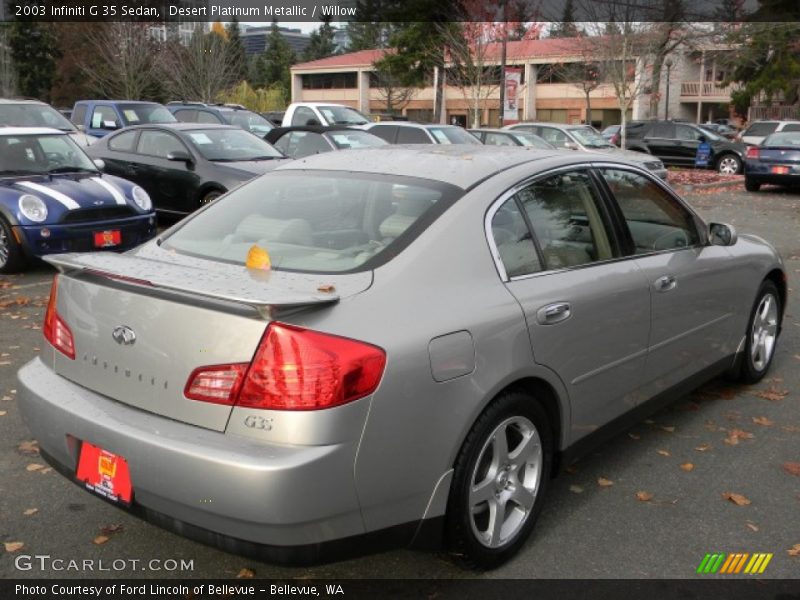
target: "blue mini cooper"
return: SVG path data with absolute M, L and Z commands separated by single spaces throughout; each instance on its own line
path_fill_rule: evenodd
M 102 174 L 98 167 L 66 133 L 51 129 L 0 127 L 0 273 L 16 272 L 23 269 L 31 258 L 54 253 L 100 250 L 125 250 L 151 239 L 156 234 L 156 219 L 151 200 L 143 189 L 124 179 Z

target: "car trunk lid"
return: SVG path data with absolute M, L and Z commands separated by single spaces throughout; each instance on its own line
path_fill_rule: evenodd
M 759 149 L 759 158 L 761 162 L 768 164 L 774 164 L 791 165 L 800 164 L 800 150 L 795 148 L 765 147 Z
M 245 267 L 186 257 L 162 251 L 155 261 L 152 255 L 103 253 L 58 255 L 46 258 L 65 274 L 59 278 L 56 310 L 74 334 L 75 360 L 54 351 L 53 369 L 60 375 L 80 385 L 133 407 L 179 421 L 223 432 L 233 407 L 187 399 L 183 391 L 192 372 L 200 366 L 250 362 L 270 320 L 287 311 L 313 310 L 332 305 L 345 296 L 360 292 L 371 285 L 371 272 L 335 276 L 272 272 L 253 272 Z

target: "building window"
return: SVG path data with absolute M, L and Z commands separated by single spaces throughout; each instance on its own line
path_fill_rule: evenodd
M 357 73 L 352 72 L 346 73 L 302 74 L 302 89 L 354 89 L 358 87 L 357 82 Z

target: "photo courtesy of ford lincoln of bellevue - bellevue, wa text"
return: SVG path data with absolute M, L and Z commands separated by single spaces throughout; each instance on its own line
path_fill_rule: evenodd
M 0 598 L 10 598 L 523 598 L 604 597 L 791 598 L 800 588 L 800 325 L 794 302 L 800 271 L 800 10 L 794 0 L 620 1 L 614 0 L 349 0 L 280 2 L 217 0 L 90 1 L 0 0 L 0 440 Z

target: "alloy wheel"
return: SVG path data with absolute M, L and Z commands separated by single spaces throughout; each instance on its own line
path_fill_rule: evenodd
M 6 233 L 4 228 L 0 225 L 0 267 L 4 267 L 7 263 L 9 259 L 10 253 L 10 241 Z
M 751 358 L 754 368 L 758 371 L 762 371 L 768 366 L 774 351 L 778 327 L 778 304 L 776 298 L 771 294 L 764 294 L 754 316 L 751 337 Z
M 481 451 L 470 479 L 469 499 L 470 521 L 473 533 L 481 544 L 490 548 L 497 548 L 506 544 L 522 529 L 532 511 L 541 482 L 543 463 L 542 443 L 539 433 L 531 421 L 520 415 L 502 421 L 488 437 Z
M 727 156 L 722 158 L 719 162 L 718 168 L 718 172 L 722 174 L 727 174 L 729 175 L 738 173 L 739 169 L 739 163 L 738 159 L 732 156 Z

